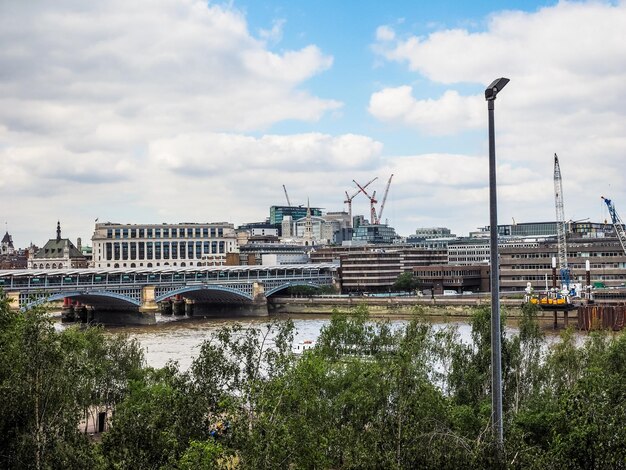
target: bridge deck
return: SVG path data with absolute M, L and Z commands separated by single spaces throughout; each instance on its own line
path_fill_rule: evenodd
M 74 269 L 52 270 L 25 269 L 21 270 L 0 270 L 0 286 L 6 291 L 17 290 L 21 291 L 98 286 L 102 287 L 177 284 L 241 282 L 264 282 L 270 280 L 302 278 L 316 278 L 334 275 L 338 267 L 335 263 L 274 266 L 217 266 L 142 268 L 112 269 Z

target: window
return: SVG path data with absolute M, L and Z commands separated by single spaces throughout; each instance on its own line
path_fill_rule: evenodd
M 114 251 L 114 258 L 115 260 L 119 260 L 120 258 L 120 243 L 118 242 L 114 242 Z
M 157 259 L 157 260 L 162 258 L 161 247 L 161 242 L 155 242 L 155 259 Z
M 139 242 L 138 245 L 138 258 L 140 259 L 144 259 L 145 257 L 145 242 Z
M 147 231 L 147 238 L 153 238 L 153 230 L 152 228 L 148 228 Z
M 149 260 L 152 260 L 153 258 L 153 242 L 147 242 L 146 245 L 146 250 L 147 256 L 145 257 Z M 150 268 L 151 267 L 151 263 L 149 263 Z
M 163 259 L 169 259 L 170 255 L 170 243 L 168 242 L 163 242 Z

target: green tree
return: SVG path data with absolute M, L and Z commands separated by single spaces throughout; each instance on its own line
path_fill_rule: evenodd
M 395 291 L 401 291 L 410 292 L 415 291 L 419 287 L 420 283 L 418 279 L 414 276 L 412 272 L 405 272 L 400 274 L 392 286 Z

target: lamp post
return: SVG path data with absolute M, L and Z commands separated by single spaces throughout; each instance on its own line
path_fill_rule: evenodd
M 503 442 L 502 399 L 502 386 L 500 326 L 499 277 L 498 240 L 496 177 L 494 114 L 494 102 L 497 95 L 510 80 L 506 78 L 500 78 L 493 81 L 485 90 L 485 96 L 488 106 L 489 136 L 489 185 L 490 207 L 490 263 L 491 297 L 491 335 L 492 391 L 492 426 L 495 439 L 501 449 Z

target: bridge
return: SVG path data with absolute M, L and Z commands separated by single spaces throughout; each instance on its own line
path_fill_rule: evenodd
M 90 315 L 95 321 L 103 323 L 144 324 L 154 323 L 159 305 L 174 300 L 175 313 L 180 313 L 180 307 L 189 314 L 202 315 L 268 315 L 267 298 L 276 293 L 293 286 L 308 286 L 317 288 L 335 284 L 339 265 L 335 263 L 312 264 L 275 266 L 210 266 L 112 269 L 12 270 L 0 270 L 0 287 L 6 292 L 14 307 L 24 310 L 39 304 L 63 300 L 65 309 L 78 307 L 87 308 Z

